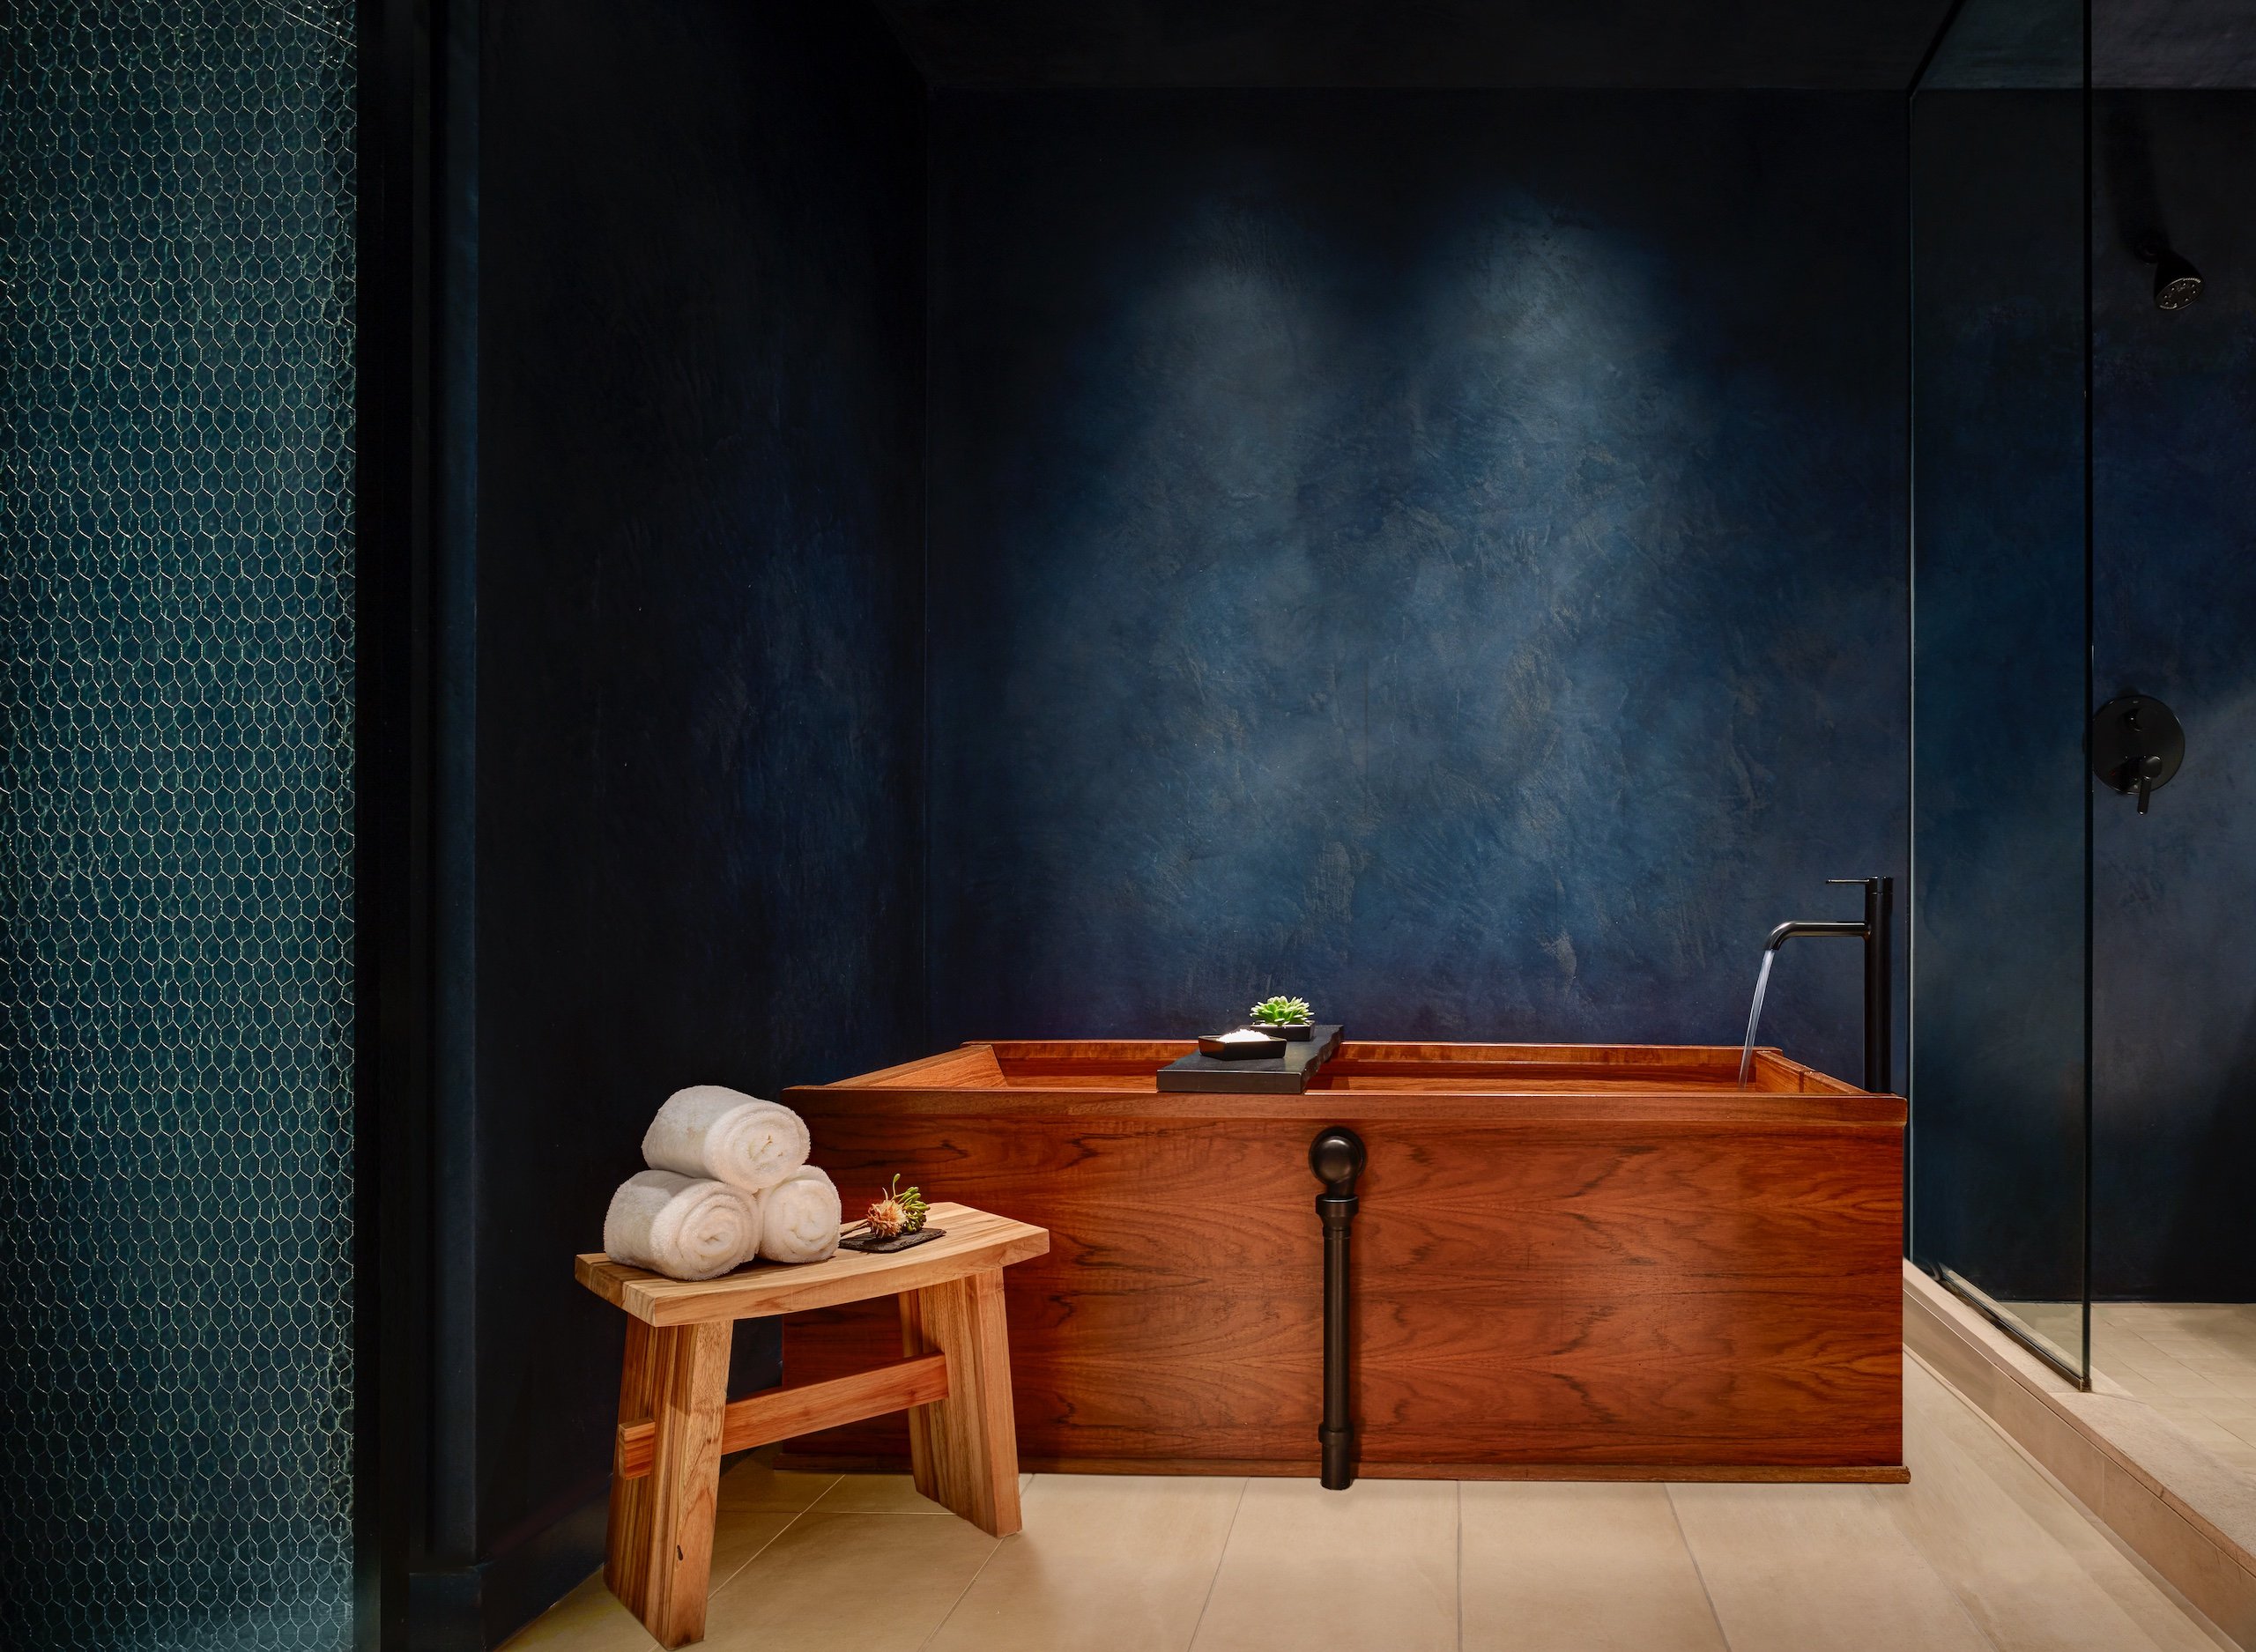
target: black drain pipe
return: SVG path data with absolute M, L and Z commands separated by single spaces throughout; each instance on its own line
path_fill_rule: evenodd
M 1354 1438 L 1348 1393 L 1350 1300 L 1349 1244 L 1352 1223 L 1359 1205 L 1354 1186 L 1367 1162 L 1365 1145 L 1352 1130 L 1332 1126 L 1316 1136 L 1309 1152 L 1310 1167 L 1325 1189 L 1314 1201 L 1325 1233 L 1323 1419 L 1319 1430 L 1322 1485 L 1325 1489 L 1345 1490 L 1354 1483 Z

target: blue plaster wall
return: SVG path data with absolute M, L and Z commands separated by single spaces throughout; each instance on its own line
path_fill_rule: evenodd
M 1902 870 L 1904 824 L 1903 102 L 1896 95 L 1329 93 L 939 94 L 934 109 L 930 544 L 931 987 L 934 1043 L 981 1034 L 1182 1034 L 1227 1022 L 1261 992 L 1295 989 L 1365 1034 L 1735 1041 L 1763 934 L 1782 917 L 1853 915 L 1855 900 L 1824 878 Z M 1858 1070 L 1857 952 L 1805 942 L 1782 967 L 1767 1035 L 1837 1072 Z
M 621 1322 L 571 1282 L 568 1257 L 597 1243 L 608 1195 L 635 1167 L 648 1116 L 674 1086 L 712 1080 L 764 1093 L 902 1059 L 922 1048 L 920 971 L 924 98 L 920 81 L 872 11 L 826 0 L 761 4 L 487 4 L 482 49 L 476 582 L 474 1093 L 446 1102 L 475 1109 L 472 1344 L 444 1356 L 475 1359 L 474 1557 L 482 1563 L 531 1542 L 607 1483 Z M 739 1347 L 738 1387 L 773 1378 L 773 1342 Z
M 2135 689 L 2168 700 L 2186 727 L 2186 763 L 2141 820 L 2128 802 L 2103 790 L 2095 818 L 2095 1293 L 2100 1296 L 2205 1300 L 2256 1300 L 2256 1221 L 2246 1192 L 2256 1159 L 2256 227 L 2247 209 L 2256 167 L 2256 93 L 2127 93 L 2101 95 L 2095 114 L 2100 155 L 2094 285 L 2096 698 Z M 2153 307 L 2150 272 L 2123 245 L 2142 228 L 2160 229 L 2204 271 L 2201 300 L 2177 314 Z

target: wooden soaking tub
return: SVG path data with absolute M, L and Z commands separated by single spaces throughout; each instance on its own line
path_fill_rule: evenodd
M 1322 1127 L 1351 1126 L 1369 1150 L 1354 1235 L 1353 1396 L 1362 1475 L 1436 1478 L 1902 1480 L 1900 1263 L 1904 1101 L 1864 1092 L 1764 1049 L 1740 1091 L 1737 1048 L 1347 1042 L 1302 1095 L 1161 1094 L 1154 1078 L 1190 1041 L 986 1041 L 843 1082 L 788 1092 L 854 1215 L 888 1177 L 1049 1228 L 1050 1252 L 1010 1271 L 1008 1306 L 1019 1447 L 1028 1468 L 1095 1471 L 1316 1474 L 1320 1410 L 1322 1249 L 1307 1148 Z M 897 1357 L 899 1329 L 881 1309 L 838 1309 L 786 1322 L 785 1373 L 796 1383 Z M 805 1466 L 870 1467 L 906 1461 L 906 1426 L 895 1416 L 802 1438 L 786 1450 Z

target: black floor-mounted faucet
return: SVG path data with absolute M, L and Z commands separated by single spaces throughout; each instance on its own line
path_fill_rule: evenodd
M 1862 921 L 1788 921 L 1774 928 L 1766 943 L 1740 1063 L 1740 1084 L 1747 1082 L 1756 1032 L 1774 956 L 1785 942 L 1797 937 L 1859 938 L 1864 942 L 1864 1041 L 1862 1088 L 1881 1094 L 1892 1092 L 1892 878 L 1875 877 L 1859 879 L 1829 879 L 1829 885 L 1859 885 L 1865 893 L 1865 915 Z

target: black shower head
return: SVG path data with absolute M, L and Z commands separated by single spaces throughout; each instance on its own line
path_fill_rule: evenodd
M 2198 270 L 2183 256 L 2164 248 L 2156 258 L 2156 268 L 2154 286 L 2155 300 L 2158 307 L 2167 312 L 2185 308 L 2200 296 L 2202 278 Z

